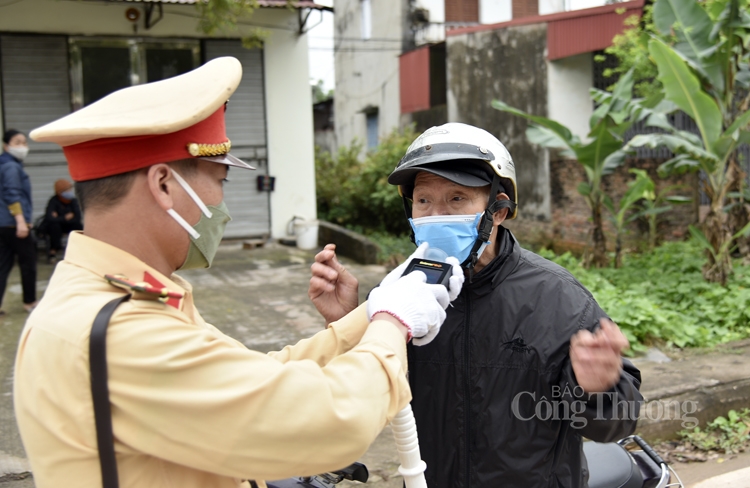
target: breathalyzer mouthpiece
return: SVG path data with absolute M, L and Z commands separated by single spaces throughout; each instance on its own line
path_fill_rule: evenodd
M 448 254 L 440 248 L 435 248 L 431 247 L 426 251 L 425 258 L 426 259 L 434 261 L 444 262 L 448 259 Z

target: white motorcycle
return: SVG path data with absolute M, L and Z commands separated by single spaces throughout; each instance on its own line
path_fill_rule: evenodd
M 633 435 L 614 443 L 585 442 L 582 447 L 589 466 L 589 488 L 685 488 L 676 472 L 639 436 Z M 366 482 L 368 478 L 367 468 L 362 463 L 356 463 L 344 469 L 316 476 L 295 478 L 270 482 L 268 488 L 330 488 L 344 480 Z M 628 450 L 624 447 L 634 442 L 640 449 Z M 407 479 L 405 487 L 410 488 L 410 483 Z

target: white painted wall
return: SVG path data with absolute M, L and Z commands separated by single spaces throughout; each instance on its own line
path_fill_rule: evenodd
M 441 23 L 445 22 L 445 0 L 417 0 L 414 5 L 419 8 L 425 8 L 430 12 L 429 19 L 430 23 Z
M 335 128 L 338 145 L 349 146 L 355 139 L 365 144 L 367 140 L 365 108 L 378 108 L 378 132 L 380 139 L 400 125 L 399 56 L 402 46 L 400 41 L 404 34 L 403 26 L 406 3 L 398 0 L 377 0 L 372 3 L 372 39 L 362 41 L 361 20 L 361 0 L 335 0 L 334 7 L 336 12 L 334 34 L 337 51 L 335 55 L 336 82 L 335 105 Z
M 591 52 L 548 62 L 548 117 L 565 125 L 576 135 L 584 140 L 589 132 L 589 120 L 593 112 L 593 106 L 589 94 L 589 90 L 593 85 L 593 60 Z
M 271 228 L 273 238 L 286 236 L 287 223 L 296 215 L 310 220 L 316 218 L 312 97 L 307 77 L 308 69 L 308 45 L 306 36 L 299 37 L 293 32 L 277 30 L 271 32 L 264 49 L 266 98 L 267 138 L 269 157 L 269 175 L 276 176 L 275 191 L 271 193 Z M 289 23 L 294 24 L 293 18 Z
M 482 24 L 493 24 L 508 21 L 512 19 L 512 0 L 479 0 L 479 22 Z
M 308 46 L 306 36 L 297 37 L 297 12 L 284 8 L 272 9 L 260 9 L 255 12 L 250 22 L 260 24 L 268 33 L 264 53 L 269 173 L 276 178 L 276 191 L 271 194 L 271 224 L 273 237 L 285 236 L 287 222 L 296 214 L 310 219 L 316 216 L 313 137 L 311 94 L 308 78 Z M 193 5 L 164 4 L 164 18 L 147 32 L 143 28 L 142 3 L 64 1 L 58 0 L 22 0 L 3 6 L 0 12 L 0 32 L 45 33 L 82 35 L 134 36 L 133 24 L 126 19 L 125 12 L 128 8 L 138 8 L 141 12 L 140 27 L 136 35 L 144 37 L 171 37 L 194 38 L 206 37 L 196 30 L 197 13 Z M 227 33 L 225 37 L 238 37 L 249 32 L 252 26 L 242 26 L 239 31 Z
M 551 0 L 539 0 L 538 7 L 540 15 L 550 14 L 565 11 L 566 9 L 566 4 L 569 5 L 570 4 L 570 0 Z

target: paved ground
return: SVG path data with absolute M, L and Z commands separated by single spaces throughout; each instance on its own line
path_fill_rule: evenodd
M 240 243 L 227 243 L 220 248 L 214 267 L 207 271 L 191 271 L 181 273 L 194 284 L 197 305 L 206 319 L 252 348 L 263 351 L 274 350 L 315 333 L 325 325 L 306 296 L 309 269 L 314 253 L 276 245 L 254 250 L 242 250 Z M 731 402 L 750 398 L 750 340 L 713 351 L 695 351 L 668 359 L 656 352 L 649 358 L 637 362 L 643 373 L 643 392 L 649 401 L 660 400 L 666 404 L 676 401 L 695 401 L 713 408 L 715 403 L 728 409 Z M 30 477 L 20 480 L 12 478 L 27 470 L 24 451 L 17 432 L 12 407 L 12 366 L 17 340 L 26 316 L 21 306 L 19 278 L 14 269 L 3 308 L 9 313 L 0 320 L 0 488 L 33 488 L 33 481 Z M 362 460 L 372 472 L 370 486 L 378 488 L 400 488 L 402 481 L 396 474 L 398 463 L 390 429 L 386 428 Z M 688 486 L 711 477 L 750 466 L 750 453 L 731 458 L 675 466 Z M 385 269 L 380 266 L 364 266 L 346 263 L 360 280 L 362 296 L 385 275 Z M 39 263 L 39 291 L 43 290 L 52 267 Z M 654 425 L 659 423 L 644 418 L 643 429 L 658 432 Z M 673 420 L 678 424 L 686 419 L 682 412 Z M 731 486 L 747 486 L 735 480 Z

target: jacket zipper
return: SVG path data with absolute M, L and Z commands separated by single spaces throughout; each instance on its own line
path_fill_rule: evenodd
M 470 455 L 471 433 L 470 423 L 471 415 L 470 380 L 470 366 L 469 355 L 470 349 L 469 330 L 471 314 L 470 299 L 467 293 L 466 298 L 466 306 L 464 334 L 464 402 L 465 424 L 465 488 L 471 488 L 470 477 Z

